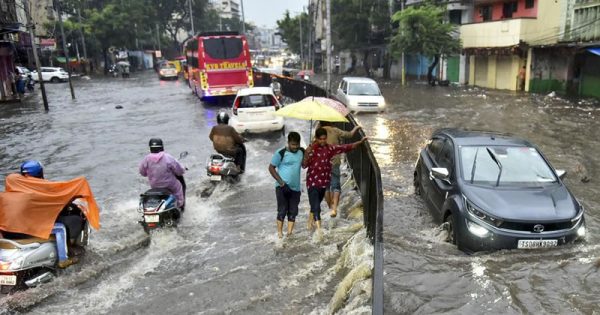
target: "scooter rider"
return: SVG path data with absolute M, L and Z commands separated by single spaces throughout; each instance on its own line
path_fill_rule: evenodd
M 59 258 L 58 267 L 61 268 L 65 268 L 73 264 L 78 263 L 79 259 L 76 257 L 68 257 L 66 225 L 69 223 L 65 222 L 62 222 L 60 217 L 58 217 L 56 222 L 52 231 L 56 238 L 56 244 Z M 43 167 L 39 161 L 33 160 L 27 160 L 20 165 L 20 172 L 22 176 L 38 178 L 44 180 Z
M 245 140 L 233 127 L 228 125 L 229 119 L 229 115 L 222 110 L 217 116 L 218 125 L 213 127 L 209 135 L 210 140 L 213 142 L 213 147 L 218 153 L 229 156 L 234 157 L 236 165 L 240 168 L 240 172 L 243 173 L 245 169 L 246 157 L 246 149 L 244 144 Z
M 168 189 L 177 198 L 177 205 L 180 209 L 184 209 L 185 199 L 185 185 L 183 181 L 183 175 L 185 171 L 184 167 L 173 157 L 164 151 L 163 141 L 159 138 L 153 138 L 149 140 L 150 153 L 140 162 L 139 169 L 140 176 L 148 177 L 151 188 L 159 188 Z

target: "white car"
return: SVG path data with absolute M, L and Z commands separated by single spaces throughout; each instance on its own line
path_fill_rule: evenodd
M 274 114 L 281 106 L 275 95 L 270 87 L 254 87 L 239 90 L 234 101 L 232 112 L 233 114 L 228 123 L 238 132 L 262 132 L 283 130 L 284 126 L 284 122 L 283 118 Z
M 386 106 L 385 100 L 376 82 L 370 78 L 358 77 L 344 77 L 340 83 L 335 96 L 346 105 L 351 112 L 383 112 Z
M 59 67 L 40 67 L 43 82 L 49 81 L 55 83 L 60 82 L 64 82 L 68 80 L 68 73 L 63 69 Z M 38 81 L 39 79 L 37 69 L 31 72 L 33 80 Z

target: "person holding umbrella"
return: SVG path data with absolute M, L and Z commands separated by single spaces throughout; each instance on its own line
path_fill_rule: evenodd
M 350 144 L 340 145 L 329 145 L 327 142 L 327 130 L 321 127 L 316 130 L 314 140 L 306 150 L 303 159 L 302 166 L 308 168 L 306 178 L 307 187 L 311 213 L 309 216 L 309 229 L 313 229 L 313 219 L 319 231 L 321 227 L 321 210 L 320 205 L 325 195 L 326 189 L 330 186 L 332 166 L 332 158 L 338 154 L 351 151 L 367 140 L 367 136 L 358 141 Z

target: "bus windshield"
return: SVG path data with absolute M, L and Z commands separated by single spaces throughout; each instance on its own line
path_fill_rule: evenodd
M 243 44 L 241 38 L 207 38 L 203 40 L 204 50 L 210 59 L 216 60 L 237 59 L 243 51 Z

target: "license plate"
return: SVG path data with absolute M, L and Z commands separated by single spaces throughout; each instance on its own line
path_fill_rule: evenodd
M 17 279 L 16 275 L 0 275 L 0 285 L 12 285 L 12 286 L 16 285 L 16 281 Z
M 518 248 L 521 249 L 540 248 L 544 248 L 555 247 L 559 244 L 557 240 L 519 240 L 518 243 Z
M 222 177 L 221 175 L 212 175 L 211 177 L 210 175 L 210 180 L 213 181 L 221 181 Z
M 144 215 L 145 222 L 148 223 L 158 223 L 159 221 L 159 215 Z

